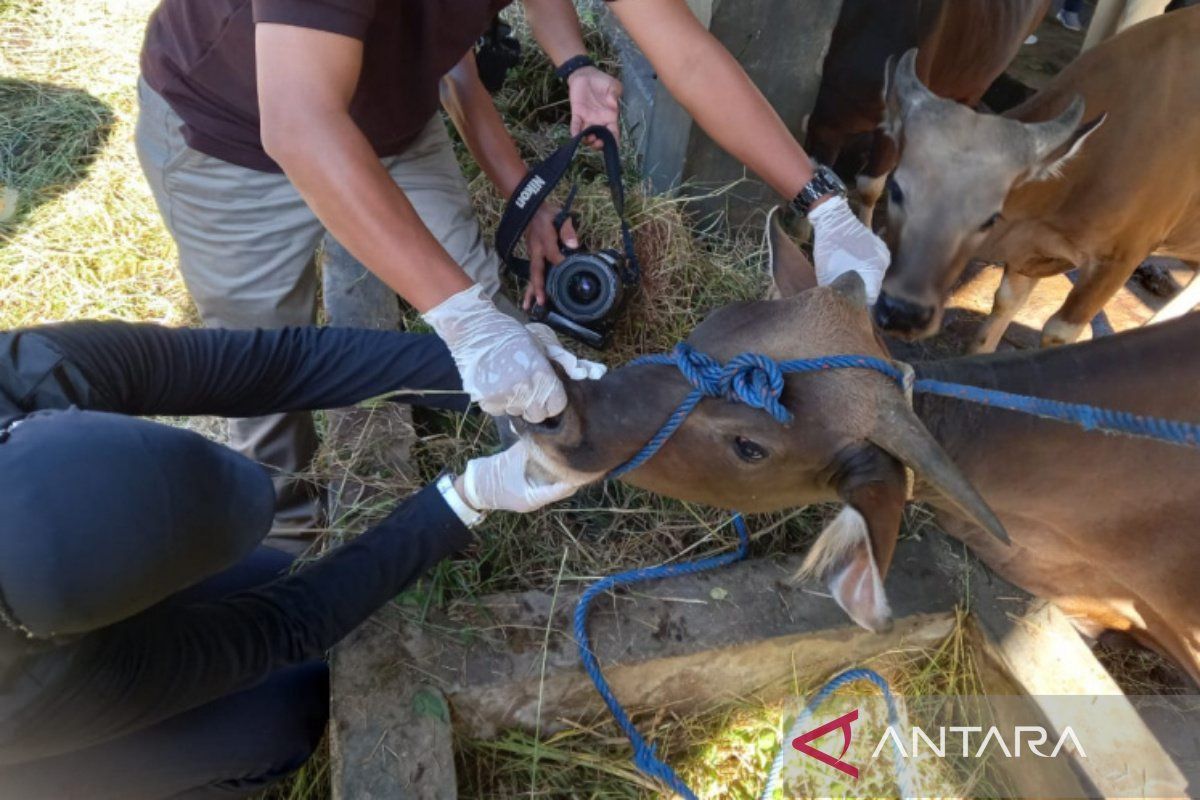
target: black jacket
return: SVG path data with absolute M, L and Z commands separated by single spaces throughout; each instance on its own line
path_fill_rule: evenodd
M 268 331 L 178 330 L 120 323 L 75 323 L 0 334 L 0 700 L 0 765 L 28 761 L 106 741 L 253 685 L 279 668 L 317 658 L 430 566 L 468 544 L 470 535 L 432 486 L 407 499 L 381 524 L 311 565 L 259 588 L 207 602 L 173 602 L 175 593 L 236 563 L 257 547 L 271 525 L 273 492 L 264 468 L 194 433 L 133 416 L 205 414 L 239 416 L 343 406 L 399 389 L 430 390 L 396 399 L 459 410 L 467 405 L 452 358 L 437 337 L 373 331 L 303 328 Z

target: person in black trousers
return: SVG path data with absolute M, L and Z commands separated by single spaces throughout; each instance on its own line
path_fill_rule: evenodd
M 523 444 L 471 464 L 457 481 L 447 476 L 404 501 L 378 526 L 291 575 L 289 556 L 259 544 L 272 525 L 273 487 L 265 468 L 192 432 L 139 418 L 145 415 L 213 414 L 232 417 L 343 406 L 389 392 L 412 389 L 398 401 L 459 410 L 467 406 L 455 364 L 444 344 L 434 336 L 331 328 L 296 328 L 268 331 L 176 330 L 147 325 L 87 322 L 0 333 L 0 799 L 242 797 L 297 769 L 314 750 L 326 726 L 328 681 L 324 652 L 431 566 L 471 543 L 469 528 L 490 508 L 527 511 L 573 493 L 570 483 L 543 484 L 526 474 Z

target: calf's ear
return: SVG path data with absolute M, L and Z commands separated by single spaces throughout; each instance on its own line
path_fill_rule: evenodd
M 891 613 L 883 583 L 895 550 L 903 511 L 907 497 L 907 480 L 903 465 L 884 452 L 873 447 L 856 455 L 855 461 L 838 484 L 839 495 L 847 502 L 842 510 L 822 532 L 806 558 L 799 574 L 821 578 L 836 601 L 858 625 L 875 632 L 884 632 L 892 626 Z
M 776 206 L 770 211 L 767 221 L 765 238 L 768 250 L 768 262 L 772 278 L 772 289 L 769 295 L 771 299 L 790 297 L 817 286 L 815 269 L 808 258 L 785 230 L 782 222 L 783 210 L 781 206 Z
M 1058 119 L 1047 122 L 1030 124 L 1025 126 L 1030 133 L 1036 159 L 1021 183 L 1059 178 L 1065 165 L 1079 153 L 1086 141 L 1107 119 L 1107 111 L 1089 121 L 1080 123 L 1084 112 L 1084 101 L 1078 95 Z

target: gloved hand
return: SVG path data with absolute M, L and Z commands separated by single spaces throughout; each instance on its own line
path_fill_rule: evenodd
M 571 380 L 595 380 L 601 378 L 607 371 L 607 367 L 601 363 L 579 358 L 563 348 L 552 329 L 543 324 L 533 323 L 526 326 L 542 344 L 548 357 L 559 364 Z
M 520 440 L 510 448 L 496 455 L 470 461 L 456 486 L 465 502 L 477 511 L 500 510 L 529 512 L 572 495 L 581 484 L 561 480 L 546 482 L 530 474 L 528 446 L 526 440 Z
M 524 417 L 529 422 L 537 423 L 563 412 L 567 402 L 565 389 L 549 362 L 543 342 L 520 323 L 499 311 L 480 286 L 475 285 L 450 297 L 423 315 L 449 348 L 462 377 L 464 390 L 490 415 L 507 414 Z
M 814 229 L 814 260 L 818 284 L 827 285 L 844 273 L 852 270 L 858 272 L 866 284 L 868 307 L 874 304 L 881 290 L 881 286 L 890 261 L 890 254 L 885 243 L 868 228 L 853 214 L 845 198 L 835 196 L 809 211 L 808 218 Z

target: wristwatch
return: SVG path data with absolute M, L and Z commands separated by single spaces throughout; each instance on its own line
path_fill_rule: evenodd
M 581 54 L 568 59 L 555 69 L 555 75 L 561 80 L 566 82 L 573 73 L 582 68 L 596 65 L 587 54 Z
M 813 177 L 790 202 L 791 207 L 802 216 L 807 216 L 813 205 L 817 200 L 827 195 L 834 194 L 844 197 L 848 194 L 845 185 L 832 169 L 823 165 L 816 165 Z
M 486 518 L 487 513 L 476 509 L 469 505 L 460 495 L 454 484 L 454 476 L 449 473 L 445 473 L 437 480 L 436 485 L 440 493 L 447 504 L 455 513 L 466 528 L 473 528 Z

